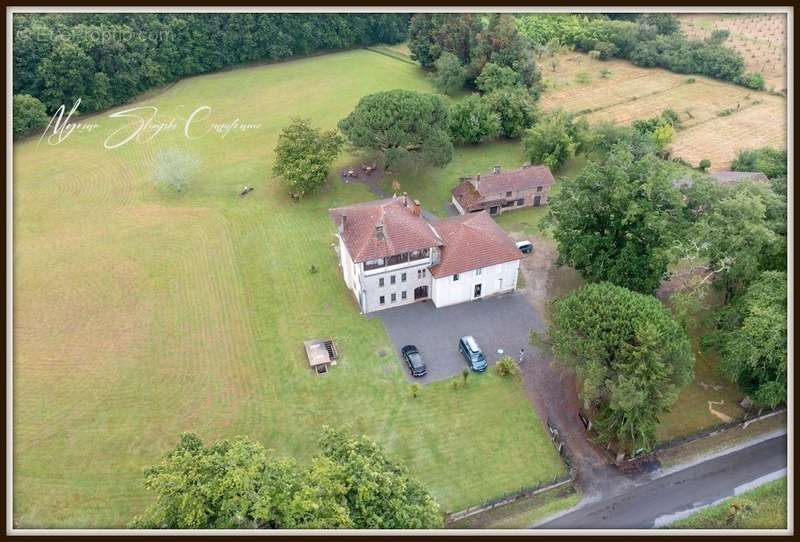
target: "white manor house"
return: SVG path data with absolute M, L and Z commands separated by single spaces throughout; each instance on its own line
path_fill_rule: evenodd
M 485 211 L 437 220 L 425 219 L 419 201 L 412 201 L 405 195 L 329 210 L 330 215 L 337 227 L 338 254 L 345 283 L 353 293 L 363 313 L 430 299 L 437 308 L 512 291 L 516 288 L 519 265 L 522 256 L 515 243 Z

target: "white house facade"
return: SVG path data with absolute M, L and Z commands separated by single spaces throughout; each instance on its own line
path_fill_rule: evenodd
M 486 297 L 515 290 L 521 255 L 513 241 L 486 213 L 477 213 L 430 222 L 423 217 L 419 203 L 410 201 L 406 195 L 332 210 L 330 214 L 337 226 L 337 250 L 345 284 L 352 292 L 363 314 L 424 300 L 430 300 L 439 307 Z
M 518 260 L 508 262 L 433 279 L 432 292 L 432 300 L 437 307 L 441 307 L 513 291 L 517 283 L 519 264 Z

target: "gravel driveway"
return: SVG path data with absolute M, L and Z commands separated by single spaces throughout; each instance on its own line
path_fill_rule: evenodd
M 423 383 L 442 380 L 458 375 L 468 366 L 458 349 L 458 340 L 461 336 L 473 335 L 492 366 L 505 353 L 518 360 L 520 348 L 525 348 L 524 364 L 537 358 L 538 350 L 528 345 L 530 329 L 544 330 L 542 319 L 522 292 L 513 292 L 508 294 L 436 309 L 431 301 L 422 302 L 381 311 L 372 317 L 382 319 L 394 345 L 398 361 L 403 364 L 403 369 L 409 380 Z M 428 374 L 420 378 L 412 378 L 399 351 L 406 344 L 415 344 L 420 351 L 427 366 Z

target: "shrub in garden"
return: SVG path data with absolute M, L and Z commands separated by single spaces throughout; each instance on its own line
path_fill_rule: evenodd
M 36 98 L 27 94 L 13 96 L 13 135 L 15 139 L 28 133 L 34 129 L 46 125 L 48 121 L 47 111 L 44 105 Z
M 514 376 L 519 374 L 519 368 L 516 362 L 509 356 L 504 356 L 498 360 L 495 366 L 495 371 L 498 375 L 503 377 L 510 376 Z

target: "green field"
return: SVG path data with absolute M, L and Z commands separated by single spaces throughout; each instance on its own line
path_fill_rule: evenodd
M 702 510 L 685 519 L 671 524 L 668 528 L 679 529 L 787 529 L 787 479 L 783 478 L 768 483 L 718 504 Z
M 487 374 L 472 378 L 465 389 L 452 390 L 447 382 L 425 386 L 419 399 L 410 399 L 406 379 L 380 320 L 361 317 L 337 270 L 329 208 L 374 198 L 363 185 L 332 180 L 321 193 L 294 204 L 270 175 L 278 131 L 294 116 L 310 117 L 315 124 L 332 129 L 365 94 L 398 87 L 432 92 L 422 70 L 390 57 L 367 51 L 351 51 L 187 79 L 135 105 L 156 105 L 160 116 L 185 115 L 199 106 L 211 106 L 213 121 L 261 124 L 259 129 L 187 140 L 179 129 L 112 150 L 102 148 L 106 137 L 125 122 L 103 114 L 86 120 L 100 125 L 96 130 L 74 134 L 57 146 L 31 139 L 14 145 L 14 524 L 19 527 L 121 527 L 152 499 L 142 486 L 142 471 L 175 445 L 181 431 L 194 431 L 207 441 L 247 433 L 281 454 L 307 459 L 315 453 L 320 426 L 335 425 L 376 438 L 430 488 L 444 510 L 453 511 L 563 473 L 564 469 L 519 382 Z M 169 147 L 185 148 L 202 158 L 201 171 L 184 194 L 155 189 L 150 182 L 153 153 Z M 453 163 L 420 179 L 411 194 L 426 201 L 452 173 L 490 167 L 496 158 L 478 149 L 457 150 Z M 343 358 L 327 376 L 315 377 L 307 367 L 301 341 L 317 337 L 335 337 Z M 248 183 L 256 189 L 244 199 L 237 192 Z

